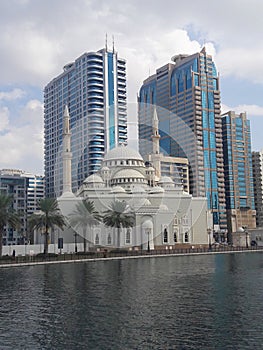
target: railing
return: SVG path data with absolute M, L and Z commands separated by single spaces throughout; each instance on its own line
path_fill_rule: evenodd
M 235 252 L 258 251 L 263 251 L 263 246 L 243 247 L 232 247 L 225 246 L 221 247 L 214 247 L 210 249 L 205 247 L 199 248 L 192 248 L 170 249 L 156 249 L 148 251 L 142 250 L 127 250 L 119 249 L 108 251 L 106 249 L 98 252 L 82 252 L 74 254 L 73 253 L 61 254 L 54 254 L 52 253 L 45 256 L 42 254 L 30 256 L 31 255 L 11 257 L 13 256 L 3 256 L 0 260 L 0 265 L 6 265 L 36 263 L 55 262 L 72 261 L 83 260 L 96 259 L 113 258 L 149 256 L 171 255 L 200 254 L 219 253 L 230 252 L 228 253 Z

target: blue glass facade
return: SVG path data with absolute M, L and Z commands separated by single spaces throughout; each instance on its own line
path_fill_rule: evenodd
M 70 116 L 70 125 L 72 133 L 71 142 L 72 156 L 72 188 L 74 193 L 86 177 L 99 169 L 105 152 L 116 145 L 127 142 L 127 112 L 126 89 L 126 62 L 118 57 L 117 53 L 103 49 L 97 52 L 85 53 L 73 62 L 65 66 L 62 74 L 55 78 L 44 88 L 44 107 L 45 159 L 46 196 L 50 197 L 59 196 L 62 191 L 62 185 L 63 173 L 61 156 L 62 140 L 63 113 L 65 105 L 68 105 Z
M 225 176 L 226 200 L 226 205 L 227 209 L 246 208 L 255 209 L 254 198 L 252 163 L 251 141 L 250 128 L 250 124 L 244 112 L 237 116 L 234 112 L 230 112 L 227 114 L 222 116 L 223 142 Z
M 212 57 L 203 50 L 201 52 L 190 56 L 184 55 L 178 55 L 173 58 L 174 62 L 156 70 L 156 74 L 148 78 L 140 89 L 139 100 L 139 139 L 150 139 L 150 131 L 148 127 L 150 122 L 151 106 L 143 106 L 143 104 L 154 103 L 157 107 L 159 122 L 160 146 L 162 152 L 169 155 L 188 158 L 190 166 L 190 192 L 195 196 L 206 196 L 208 208 L 213 212 L 213 225 L 218 225 L 222 228 L 226 228 L 226 217 L 223 162 L 222 135 L 220 109 L 220 95 L 217 72 Z M 140 141 L 140 151 L 142 155 L 147 154 L 146 144 Z M 151 100 L 151 88 L 155 98 Z

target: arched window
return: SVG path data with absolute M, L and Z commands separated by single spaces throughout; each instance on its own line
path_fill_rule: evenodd
M 164 243 L 168 243 L 168 235 L 167 228 L 165 228 L 164 231 L 163 241 Z
M 107 239 L 107 244 L 109 244 L 109 246 L 112 242 L 111 235 L 109 232 Z
M 99 238 L 98 234 L 96 234 L 95 239 L 95 245 L 99 245 Z
M 185 232 L 185 243 L 188 243 L 189 241 L 189 236 L 188 232 Z
M 131 230 L 129 227 L 126 232 L 126 244 L 130 244 L 131 236 Z
M 177 232 L 175 229 L 174 234 L 174 243 L 177 243 Z

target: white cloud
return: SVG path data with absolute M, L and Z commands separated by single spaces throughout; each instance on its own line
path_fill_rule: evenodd
M 23 170 L 35 172 L 43 172 L 43 167 L 42 163 L 43 155 L 43 104 L 39 101 L 34 100 L 28 102 L 23 108 L 19 117 L 20 122 L 15 125 L 9 125 L 8 130 L 0 136 L 0 143 L 1 155 L 0 168 L 19 168 Z M 5 108 L 3 109 L 7 112 Z
M 257 116 L 263 117 L 263 107 L 258 105 L 245 105 L 247 104 L 239 105 L 234 107 L 230 107 L 226 105 L 222 104 L 221 107 L 222 114 L 223 113 L 225 113 L 229 111 L 234 111 L 237 113 L 241 113 L 246 112 L 248 118 L 252 116 L 254 117 Z
M 0 92 L 0 100 L 3 100 L 10 101 L 22 98 L 25 95 L 25 91 L 24 91 L 20 89 L 16 88 L 11 91 L 6 91 Z
M 7 126 L 8 128 L 9 122 L 9 111 L 7 107 L 4 107 L 0 109 L 0 132 L 6 130 Z

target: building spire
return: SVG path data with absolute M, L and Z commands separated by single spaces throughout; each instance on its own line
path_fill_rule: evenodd
M 71 162 L 72 158 L 71 147 L 71 140 L 70 123 L 70 119 L 68 107 L 66 104 L 65 107 L 63 117 L 63 149 L 62 153 L 63 163 L 63 194 L 67 193 L 72 193 L 72 187 L 71 168 Z
M 114 41 L 114 35 L 112 35 L 112 46 L 113 54 L 115 52 Z
M 157 114 L 156 105 L 154 105 L 152 120 L 152 134 L 151 139 L 152 137 L 152 142 L 153 154 L 159 154 L 160 152 L 159 142 L 160 138 L 159 131 L 159 122 Z

